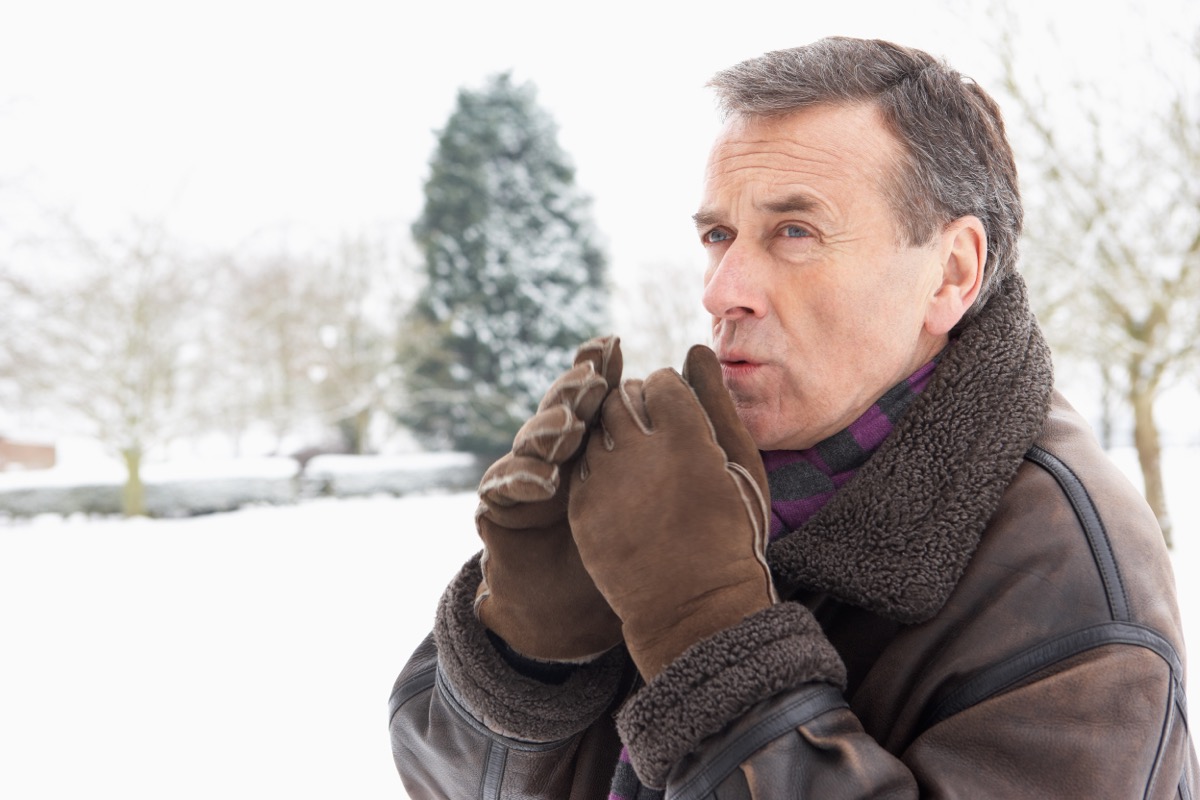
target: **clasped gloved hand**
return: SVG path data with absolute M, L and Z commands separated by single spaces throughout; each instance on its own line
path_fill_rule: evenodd
M 644 381 L 627 380 L 609 394 L 601 410 L 600 430 L 594 431 L 572 479 L 569 509 L 570 525 L 584 565 L 622 623 L 624 640 L 642 676 L 649 681 L 692 645 L 777 602 L 765 555 L 769 526 L 769 489 L 758 450 L 738 417 L 722 381 L 719 362 L 709 348 L 697 345 L 688 352 L 682 377 L 672 369 L 657 370 Z
M 522 656 L 549 661 L 582 661 L 602 653 L 621 642 L 620 623 L 584 568 L 568 524 L 569 476 L 606 395 L 621 380 L 622 358 L 617 337 L 590 340 L 578 349 L 574 366 L 553 383 L 534 414 L 517 433 L 512 450 L 486 470 L 479 487 L 480 502 L 476 514 L 476 527 L 484 543 L 483 578 L 474 603 L 480 621 Z

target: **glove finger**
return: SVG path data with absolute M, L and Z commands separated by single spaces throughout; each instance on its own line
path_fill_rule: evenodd
M 589 424 L 593 421 L 607 391 L 608 387 L 603 376 L 596 373 L 594 364 L 589 361 L 583 361 L 573 367 L 556 379 L 540 402 L 538 408 L 539 412 L 557 406 L 565 406 L 582 421 Z
M 538 412 L 522 426 L 515 437 L 512 452 L 515 456 L 525 456 L 556 464 L 560 464 L 571 458 L 578 450 L 588 426 L 575 415 L 567 405 L 562 404 Z
M 538 458 L 517 455 L 510 453 L 493 464 L 484 474 L 478 490 L 480 498 L 491 507 L 504 508 L 518 504 L 544 501 L 554 497 L 559 485 L 559 471 L 557 465 Z
M 691 387 L 710 420 L 718 444 L 725 452 L 729 461 L 739 464 L 748 470 L 761 486 L 767 486 L 765 471 L 759 451 L 749 433 L 738 417 L 732 399 L 723 383 L 720 365 L 715 353 L 704 345 L 695 345 L 689 351 L 685 360 L 683 378 Z
M 684 441 L 697 442 L 715 442 L 711 427 L 702 407 L 692 390 L 679 373 L 672 369 L 667 368 L 655 371 L 646 379 L 644 390 L 646 412 L 653 430 L 669 430 Z
M 574 363 L 579 364 L 585 361 L 591 362 L 595 368 L 596 373 L 604 378 L 609 388 L 614 388 L 619 384 L 623 368 L 623 358 L 620 346 L 620 338 L 614 335 L 591 339 L 579 347 Z
M 597 437 L 601 446 L 608 450 L 612 450 L 616 443 L 651 434 L 651 430 L 644 399 L 644 382 L 639 379 L 628 379 L 621 382 L 619 386 L 611 390 L 605 400 L 600 413 L 601 422 Z
M 590 340 L 581 345 L 576 354 L 574 366 L 556 380 L 547 391 L 538 406 L 538 411 L 565 404 L 580 420 L 589 425 L 595 421 L 600 407 L 609 389 L 618 384 L 623 366 L 623 360 L 619 345 L 619 337 L 610 336 Z

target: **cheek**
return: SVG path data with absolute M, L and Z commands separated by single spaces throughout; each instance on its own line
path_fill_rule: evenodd
M 852 297 L 848 295 L 842 307 L 846 314 L 859 328 L 862 338 L 871 340 L 886 351 L 911 345 L 922 328 L 924 300 L 923 287 L 918 285 L 911 273 L 903 271 L 887 271 L 869 285 L 855 287 Z
M 812 271 L 799 280 L 791 281 L 779 288 L 777 305 L 782 326 L 791 338 L 799 340 L 802 345 L 808 348 L 836 345 L 840 339 L 854 334 L 864 313 L 863 300 L 854 287 L 828 280 L 822 274 Z

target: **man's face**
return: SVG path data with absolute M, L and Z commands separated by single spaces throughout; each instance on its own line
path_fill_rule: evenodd
M 893 386 L 925 363 L 944 346 L 947 336 L 925 330 L 926 309 L 942 282 L 942 249 L 937 236 L 932 246 L 903 247 L 885 192 L 901 147 L 868 105 L 813 107 L 778 118 L 732 120 L 717 139 L 710 156 L 701 207 L 696 216 L 698 232 L 709 257 L 703 304 L 713 316 L 714 347 L 722 364 L 724 380 L 741 418 L 761 450 L 804 449 L 844 429 Z

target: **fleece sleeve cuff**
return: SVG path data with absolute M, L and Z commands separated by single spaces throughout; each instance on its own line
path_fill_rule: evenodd
M 692 646 L 629 700 L 617 715 L 617 726 L 638 777 L 647 787 L 663 788 L 670 770 L 706 737 L 715 734 L 763 700 L 806 683 L 822 682 L 845 687 L 845 667 L 809 610 L 800 604 L 787 602 L 757 612 L 739 623 Z
M 527 742 L 554 742 L 563 740 L 583 731 L 613 704 L 630 662 L 625 648 L 620 645 L 594 661 L 577 666 L 565 680 L 557 684 L 545 682 L 521 673 L 508 663 L 492 643 L 474 611 L 475 594 L 482 577 L 477 556 L 466 564 L 446 590 L 439 604 L 434 629 L 440 668 L 459 702 L 490 730 L 505 737 Z

